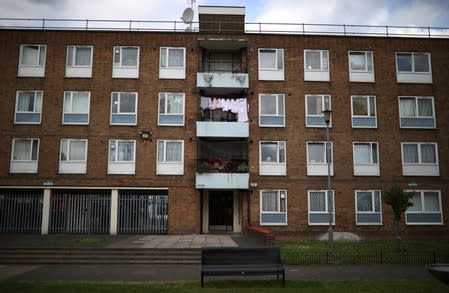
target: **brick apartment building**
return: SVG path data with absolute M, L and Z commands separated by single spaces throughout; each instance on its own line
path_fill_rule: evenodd
M 448 238 L 449 232 L 449 118 L 449 38 L 313 35 L 245 32 L 245 8 L 199 6 L 199 28 L 183 31 L 153 31 L 1 28 L 0 35 L 1 82 L 0 133 L 0 232 L 56 233 L 159 234 L 228 232 L 241 233 L 249 225 L 266 227 L 280 237 L 314 238 L 328 231 L 330 206 L 335 206 L 334 221 L 336 232 L 351 232 L 363 237 L 383 237 L 391 235 L 393 216 L 390 208 L 383 203 L 382 195 L 394 184 L 413 192 L 413 205 L 402 218 L 406 237 Z M 330 157 L 326 151 L 326 126 L 322 110 L 331 110 L 330 131 Z M 332 177 L 332 193 L 327 193 L 328 161 Z

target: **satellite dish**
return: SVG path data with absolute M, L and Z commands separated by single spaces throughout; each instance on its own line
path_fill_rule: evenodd
M 189 7 L 185 9 L 181 18 L 184 22 L 185 23 L 191 23 L 193 19 L 194 15 L 194 12 L 192 8 Z

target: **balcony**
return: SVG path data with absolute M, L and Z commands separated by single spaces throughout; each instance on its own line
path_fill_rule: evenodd
M 246 89 L 249 87 L 249 79 L 247 73 L 220 72 L 197 72 L 197 88 L 225 88 Z

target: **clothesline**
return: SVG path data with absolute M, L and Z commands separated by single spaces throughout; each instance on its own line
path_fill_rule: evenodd
M 248 117 L 248 112 L 249 106 L 245 97 L 237 98 L 227 98 L 207 97 L 201 96 L 200 107 L 203 110 L 209 109 L 210 110 L 221 110 L 225 112 L 229 111 L 237 115 L 237 122 L 248 122 L 249 118 Z

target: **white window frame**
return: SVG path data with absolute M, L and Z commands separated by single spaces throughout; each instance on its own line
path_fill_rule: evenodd
M 13 138 L 12 141 L 11 150 L 10 173 L 37 173 L 38 171 L 39 152 L 40 146 L 40 138 Z M 13 156 L 15 156 L 16 142 L 20 140 L 25 140 L 29 142 L 30 146 L 30 153 L 26 155 L 28 155 L 28 159 L 17 159 Z M 37 150 L 32 149 L 36 146 Z M 35 154 L 35 158 L 33 158 L 33 154 Z
M 139 78 L 140 54 L 140 47 L 131 45 L 127 46 L 123 45 L 124 46 L 113 46 L 113 65 L 112 78 Z M 137 49 L 137 56 L 136 65 L 123 65 L 123 49 L 131 49 L 129 48 Z M 116 53 L 120 54 L 119 55 L 119 60 L 120 61 L 116 62 Z
M 281 176 L 286 176 L 287 174 L 286 166 L 287 158 L 286 141 L 259 141 L 259 175 L 264 176 L 262 175 Z M 262 153 L 262 145 L 266 144 L 275 145 L 276 149 L 276 158 L 272 158 L 272 161 L 263 160 Z M 283 151 L 283 158 L 281 155 L 281 151 Z
M 269 94 L 261 93 L 263 94 L 259 94 L 259 126 L 262 127 L 285 127 L 285 95 L 283 94 Z M 262 113 L 262 99 L 263 95 L 276 100 L 275 102 L 276 106 L 275 114 L 266 114 Z M 263 123 L 262 120 L 263 117 L 270 117 L 282 119 L 282 124 L 275 124 Z M 282 99 L 282 105 L 280 108 L 279 104 L 281 99 Z
M 380 176 L 379 149 L 379 144 L 376 142 L 364 142 L 358 141 L 353 143 L 353 158 L 354 176 Z M 369 162 L 364 163 L 356 162 L 356 145 L 369 145 Z M 374 162 L 376 158 L 378 162 Z
M 416 193 L 420 194 L 421 204 L 421 210 L 419 211 L 414 211 L 409 209 L 413 209 L 413 207 L 409 207 L 405 213 L 405 219 L 406 225 L 444 225 L 443 214 L 442 208 L 443 209 L 441 198 L 441 190 L 404 190 L 407 192 Z M 441 222 L 413 222 L 408 219 L 409 216 L 413 214 L 425 214 L 423 213 L 430 214 L 439 214 L 441 218 Z M 426 206 L 424 197 L 426 192 L 438 193 L 438 197 L 439 211 L 426 211 Z
M 355 213 L 356 225 L 382 225 L 383 221 L 382 216 L 382 198 L 381 191 L 379 190 L 356 190 L 354 191 L 355 199 Z M 372 207 L 371 211 L 359 211 L 358 208 L 358 193 L 362 193 L 360 192 L 366 193 L 370 193 L 371 195 L 371 205 Z M 379 214 L 380 220 L 379 222 L 359 222 L 358 219 L 358 214 L 370 215 L 374 215 Z M 379 211 L 376 211 L 376 204 L 375 196 L 378 195 L 379 197 Z
M 90 116 L 90 91 L 66 91 L 64 92 L 63 101 L 63 107 L 62 124 L 67 125 L 87 125 L 89 124 Z M 77 93 L 82 93 L 87 94 L 87 110 L 84 112 L 73 112 L 73 108 L 74 94 L 76 94 Z M 67 122 L 66 120 L 66 116 L 69 115 L 73 115 L 71 114 L 78 115 L 87 115 L 87 121 L 85 122 Z M 68 107 L 71 109 L 68 111 L 66 111 L 66 98 L 70 98 L 70 104 Z
M 326 123 L 324 120 L 324 116 L 323 111 L 326 110 L 331 110 L 332 108 L 331 99 L 331 95 L 325 94 L 306 94 L 305 97 L 305 121 L 306 127 L 321 127 L 323 128 L 327 127 Z M 317 114 L 309 114 L 308 111 L 308 103 L 309 105 L 308 98 L 310 97 L 317 97 L 321 98 L 321 111 Z M 308 119 L 315 119 L 315 121 L 318 117 L 319 122 L 310 123 Z M 332 127 L 332 116 L 331 119 L 329 123 L 329 127 Z
M 16 97 L 15 112 L 14 123 L 17 124 L 41 124 L 42 111 L 43 99 L 43 91 L 37 90 L 19 90 L 17 91 L 16 92 Z M 25 92 L 30 92 L 34 93 L 34 97 L 33 110 L 31 111 L 20 111 L 18 110 L 19 106 L 19 99 L 22 93 L 27 93 Z M 39 121 L 36 122 L 18 121 L 18 115 L 20 116 L 21 114 L 28 115 L 34 115 L 38 114 L 39 116 Z
M 329 194 L 328 190 L 308 190 L 307 192 L 308 206 L 308 225 L 311 226 L 320 226 L 329 225 Z M 325 210 L 323 211 L 311 211 L 311 201 L 310 199 L 311 193 L 324 193 L 325 197 Z M 327 216 L 327 217 L 326 221 L 319 222 L 315 223 L 311 222 L 310 217 L 315 214 L 321 214 Z M 333 208 L 332 215 L 333 219 L 332 220 L 332 225 L 335 225 L 335 213 L 336 215 L 335 208 L 335 191 L 333 190 L 329 190 L 332 195 L 332 204 Z
M 304 49 L 304 81 L 330 81 L 330 75 L 329 50 L 311 49 Z M 314 69 L 307 65 L 307 53 L 311 52 L 320 53 L 320 68 Z
M 371 51 L 365 51 L 349 50 L 348 54 L 349 77 L 351 82 L 373 82 L 375 81 L 374 70 L 374 65 L 373 52 Z M 351 56 L 354 56 L 354 54 L 364 55 L 364 69 L 353 69 L 352 67 L 351 60 Z M 371 68 L 369 68 L 369 64 L 371 61 Z
M 93 46 L 89 45 L 67 45 L 67 52 L 66 67 L 65 76 L 68 77 L 75 77 L 90 78 L 92 77 L 93 55 Z M 90 57 L 89 64 L 85 65 L 77 65 L 76 63 L 77 57 L 77 53 L 78 49 L 86 49 L 87 47 L 90 51 Z M 70 50 L 72 53 L 70 54 Z
M 307 175 L 310 176 L 327 176 L 328 174 L 328 169 L 327 164 L 328 160 L 327 156 L 326 141 L 307 141 L 306 144 L 307 166 Z M 324 157 L 322 162 L 314 162 L 310 160 L 310 156 L 309 145 L 311 145 L 312 144 L 318 144 L 322 145 Z M 331 158 L 329 158 L 330 162 L 330 175 L 332 176 L 334 175 L 333 160 L 333 145 L 332 141 L 329 142 L 330 146 L 330 152 Z
M 438 147 L 438 143 L 434 142 L 401 142 L 401 148 L 402 168 L 404 176 L 439 176 L 439 164 Z M 434 149 L 435 163 L 422 163 L 422 145 L 433 145 Z M 405 162 L 405 158 L 404 147 L 406 145 L 416 145 L 418 153 L 418 162 Z
M 19 57 L 18 76 L 31 77 L 44 77 L 45 75 L 46 54 L 47 50 L 47 46 L 40 44 L 21 44 L 20 47 Z M 31 64 L 24 64 L 24 47 L 38 47 L 38 50 L 35 62 Z M 43 55 L 42 57 L 41 59 L 41 55 Z
M 158 125 L 161 126 L 184 126 L 185 124 L 185 93 L 179 92 L 173 93 L 175 92 L 160 92 L 158 96 Z M 182 97 L 182 112 L 178 113 L 167 113 L 168 109 L 169 99 L 169 97 L 173 97 L 174 95 L 178 95 Z M 182 116 L 182 122 L 180 123 L 165 123 L 160 120 L 164 116 Z M 165 99 L 164 107 L 165 111 L 166 112 L 162 113 L 161 112 L 161 99 L 163 95 Z
M 398 99 L 399 113 L 400 127 L 403 128 L 415 128 L 432 129 L 436 128 L 436 121 L 435 110 L 434 97 L 432 96 L 399 96 Z M 415 101 L 415 115 L 411 116 L 404 116 L 402 115 L 401 106 L 401 99 L 414 99 Z M 429 116 L 419 115 L 419 106 L 418 104 L 419 100 L 431 100 L 432 108 L 432 116 Z M 403 119 L 410 119 L 417 120 L 432 119 L 433 121 L 433 126 L 409 126 L 403 125 Z
M 351 118 L 352 128 L 377 128 L 377 113 L 376 96 L 364 95 L 351 95 Z M 354 100 L 355 98 L 366 99 L 367 110 L 366 108 L 367 114 L 365 115 L 358 115 L 354 114 Z M 374 120 L 374 126 L 369 126 L 357 125 L 353 122 L 358 119 L 363 120 Z M 372 112 L 374 112 L 374 115 L 372 115 Z M 370 102 L 373 101 L 373 103 Z
M 287 190 L 260 190 L 260 225 L 263 226 L 287 226 L 288 224 L 288 215 L 287 211 L 288 209 L 287 202 L 288 204 L 287 197 Z M 276 199 L 277 201 L 277 210 L 275 211 L 264 211 L 263 208 L 263 199 L 264 193 L 268 193 L 266 192 L 271 192 L 269 193 L 275 192 L 277 197 Z M 263 220 L 263 216 L 268 214 L 275 215 L 284 215 L 285 217 L 285 221 L 283 222 L 264 222 Z M 282 204 L 281 200 L 282 201 L 283 199 L 284 203 Z
M 258 48 L 258 70 L 259 80 L 268 80 L 283 81 L 284 79 L 285 62 L 284 61 L 284 49 L 276 48 Z M 270 52 L 275 55 L 275 62 L 274 67 L 263 67 L 261 60 L 262 54 L 265 50 L 267 54 Z
M 160 47 L 159 57 L 159 79 L 186 79 L 186 62 L 187 64 L 186 55 L 186 47 Z M 170 52 L 172 50 L 179 50 L 183 50 L 183 62 L 182 66 L 169 66 Z M 166 51 L 164 63 L 163 62 L 163 53 L 164 49 Z
M 126 174 L 131 175 L 135 174 L 136 150 L 136 140 L 124 139 L 110 139 L 108 143 L 108 174 Z M 120 142 L 133 143 L 133 154 L 132 152 L 133 160 L 119 160 L 119 154 L 118 150 Z M 111 161 L 111 147 L 116 149 L 115 155 Z M 111 146 L 114 145 L 114 147 Z
M 156 144 L 157 152 L 157 158 L 156 175 L 184 175 L 184 140 L 157 140 L 157 146 Z M 167 143 L 181 143 L 181 160 L 171 161 L 167 161 Z M 159 160 L 160 153 L 160 149 L 159 147 L 161 143 L 163 146 L 163 156 L 162 160 Z
M 431 54 L 428 52 L 396 52 L 395 55 L 396 70 L 397 80 L 398 83 L 432 83 L 432 75 Z M 418 54 L 423 54 L 427 56 L 428 65 L 429 69 L 428 71 L 416 71 L 415 60 L 415 56 Z M 398 55 L 402 54 L 405 55 L 410 55 L 411 59 L 411 70 L 409 71 L 399 70 L 398 59 Z
M 60 142 L 60 148 L 59 171 L 60 174 L 85 174 L 87 170 L 87 161 L 88 139 L 80 139 L 62 138 Z M 84 142 L 84 158 L 80 160 L 71 160 L 69 159 L 72 146 L 71 144 L 75 142 Z M 62 157 L 63 151 L 67 154 L 67 156 L 65 159 Z M 64 143 L 67 149 L 63 150 Z
M 112 92 L 111 95 L 111 100 L 110 121 L 110 125 L 137 125 L 137 119 L 138 99 L 138 93 L 136 92 Z M 121 95 L 124 94 L 133 94 L 135 98 L 135 103 L 134 112 L 122 112 L 120 109 L 120 105 Z M 117 116 L 118 117 L 122 115 L 123 116 L 130 115 L 128 116 L 134 115 L 134 122 L 113 122 L 113 116 Z M 116 113 L 113 113 L 114 95 L 116 93 L 118 98 L 117 102 L 118 104 Z

